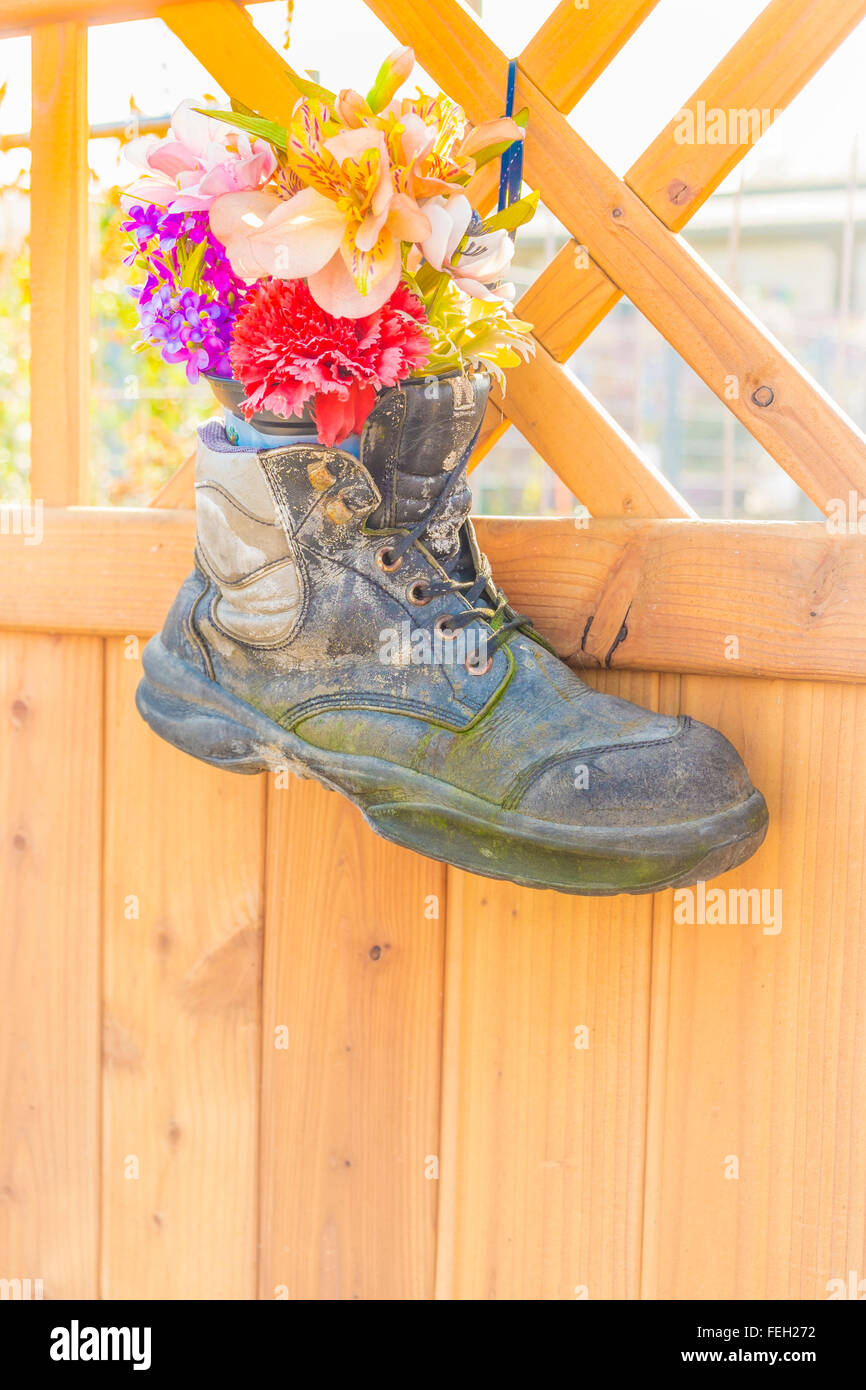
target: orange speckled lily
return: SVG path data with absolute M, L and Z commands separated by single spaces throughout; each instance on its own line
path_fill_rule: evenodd
M 375 122 L 384 130 L 398 185 L 416 199 L 440 195 L 449 196 L 456 194 L 476 171 L 476 155 L 489 148 L 523 139 L 524 131 L 509 117 L 494 119 L 465 132 L 465 118 L 462 108 L 440 93 L 435 99 L 421 95 L 416 99 L 405 98 L 393 101 Z
M 324 140 L 318 115 L 310 106 L 303 108 L 287 143 L 286 164 L 305 187 L 284 202 L 276 192 L 250 199 L 238 194 L 217 200 L 210 213 L 213 232 L 225 244 L 235 272 L 250 280 L 267 274 L 283 279 L 306 278 L 316 303 L 336 317 L 360 317 L 379 309 L 393 293 L 401 274 L 400 241 L 417 242 L 430 234 L 430 221 L 409 194 L 395 187 L 383 132 L 367 127 L 345 130 Z

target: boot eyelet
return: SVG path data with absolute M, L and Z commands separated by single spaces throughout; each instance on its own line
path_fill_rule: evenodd
M 477 661 L 471 655 L 466 658 L 464 665 L 468 674 L 472 676 L 485 676 L 490 670 L 493 663 L 493 658 L 489 655 L 484 665 L 479 665 Z
M 432 596 L 428 594 L 424 596 L 425 585 L 422 581 L 416 580 L 411 583 L 407 590 L 407 597 L 412 604 L 419 606 L 426 606 L 431 600 Z
M 448 626 L 452 620 L 452 615 L 446 614 L 439 617 L 435 620 L 434 627 L 434 631 L 439 633 L 443 640 L 454 640 L 457 635 L 457 630 Z
M 402 556 L 394 557 L 392 549 L 387 546 L 380 548 L 376 555 L 376 562 L 379 568 L 388 573 L 396 571 L 402 566 L 403 560 Z

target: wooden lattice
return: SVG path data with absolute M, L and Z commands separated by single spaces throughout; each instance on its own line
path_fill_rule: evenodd
M 520 301 L 519 311 L 534 323 L 537 349 L 534 361 L 510 374 L 506 398 L 493 399 L 476 454 L 477 462 L 513 422 L 593 515 L 689 516 L 692 510 L 562 364 L 624 292 L 821 509 L 851 489 L 866 493 L 866 439 L 675 234 L 750 148 L 750 143 L 678 145 L 672 120 L 620 181 L 564 118 L 658 1 L 614 0 L 584 8 L 562 0 L 518 58 L 517 104 L 530 108 L 525 177 L 574 236 Z M 35 494 L 57 503 L 86 499 L 86 381 L 69 372 L 71 342 L 86 343 L 87 276 L 83 245 L 86 180 L 85 37 L 87 21 L 147 13 L 144 0 L 56 0 L 53 5 L 2 0 L 0 30 L 34 25 L 33 236 L 34 327 L 33 472 Z M 866 12 L 865 0 L 773 0 L 687 103 L 730 109 L 782 110 Z M 474 17 L 454 0 L 368 0 L 369 6 L 477 123 L 501 112 L 508 62 Z M 156 11 L 223 87 L 268 114 L 283 117 L 297 95 L 286 66 L 233 0 L 179 0 Z M 488 169 L 471 190 L 477 206 L 489 207 L 496 187 Z M 57 457 L 58 383 L 69 451 Z M 68 332 L 57 332 L 57 303 L 63 306 Z M 57 217 L 57 187 L 68 201 L 64 216 Z

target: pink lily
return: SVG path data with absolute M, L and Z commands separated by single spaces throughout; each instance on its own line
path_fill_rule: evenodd
M 271 178 L 277 167 L 272 148 L 263 140 L 250 141 L 245 134 L 234 132 L 226 125 L 196 111 L 190 100 L 181 103 L 172 116 L 169 134 L 161 139 L 151 135 L 134 142 L 127 151 L 128 158 L 146 171 L 146 176 L 126 190 L 125 197 L 143 200 L 178 211 L 207 209 L 217 197 L 233 192 L 258 189 Z M 235 148 L 228 147 L 231 140 Z

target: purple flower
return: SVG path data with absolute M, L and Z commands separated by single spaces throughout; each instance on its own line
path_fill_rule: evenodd
M 125 264 L 135 265 L 144 272 L 144 283 L 131 291 L 137 300 L 143 339 L 159 350 L 165 362 L 184 364 L 189 381 L 196 382 L 201 371 L 231 376 L 228 352 L 234 320 L 246 294 L 246 284 L 232 272 L 224 247 L 211 232 L 207 211 L 170 213 L 153 205 L 132 207 L 123 228 L 133 243 Z M 193 257 L 200 258 L 197 271 L 190 263 Z

